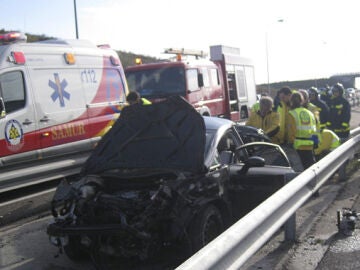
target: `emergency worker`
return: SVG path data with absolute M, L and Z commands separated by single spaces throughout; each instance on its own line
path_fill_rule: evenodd
M 274 103 L 273 108 L 274 111 L 277 111 L 278 107 L 280 103 L 279 93 L 280 95 L 280 90 L 278 90 L 274 98 L 273 103 Z
M 312 87 L 308 89 L 309 97 L 310 102 L 317 107 L 318 112 L 319 110 L 320 129 L 321 130 L 325 128 L 326 128 L 326 123 L 328 122 L 329 116 L 329 108 L 326 103 L 319 98 L 319 92 L 317 88 L 316 87 Z
M 289 112 L 289 142 L 293 143 L 293 146 L 300 158 L 304 169 L 306 169 L 315 163 L 314 150 L 314 142 L 317 142 L 314 138 L 316 131 L 316 122 L 315 117 L 312 112 L 302 106 L 303 100 L 301 93 L 296 92 L 291 95 L 291 109 Z
M 260 98 L 259 97 L 255 104 L 252 105 L 251 109 L 251 113 L 255 113 L 260 110 L 260 99 L 265 96 L 267 96 L 267 94 L 265 93 L 261 93 Z
M 139 104 L 146 105 L 150 105 L 151 103 L 150 101 L 144 98 L 141 98 L 140 94 L 136 91 L 132 91 L 127 95 L 126 99 L 129 105 Z
M 320 99 L 324 101 L 328 106 L 330 106 L 331 96 L 332 96 L 330 88 L 327 84 L 326 87 L 321 89 L 320 95 Z
M 320 133 L 321 138 L 318 146 L 314 151 L 316 160 L 318 161 L 322 158 L 340 145 L 340 138 L 332 131 L 328 129 L 322 129 Z
M 280 126 L 280 120 L 279 113 L 272 110 L 273 106 L 273 99 L 268 96 L 263 96 L 259 101 L 259 109 L 255 112 L 251 114 L 245 125 L 251 126 L 262 129 L 267 136 L 273 141 L 274 136 L 279 132 Z
M 338 83 L 333 86 L 332 91 L 332 98 L 330 103 L 329 120 L 327 124 L 327 127 L 338 135 L 343 143 L 349 136 L 350 132 L 350 128 L 351 108 L 348 100 L 343 97 L 344 91 L 344 86 L 340 83 Z
M 314 116 L 319 118 L 319 113 L 318 109 L 315 105 L 310 102 L 309 95 L 307 91 L 308 90 L 303 89 L 299 89 L 298 92 L 302 95 L 303 101 L 302 106 L 307 109 L 311 111 L 314 115 Z
M 279 113 L 280 119 L 280 127 L 279 131 L 275 136 L 273 139 L 273 142 L 281 145 L 282 144 L 287 143 L 288 139 L 288 134 L 287 130 L 288 130 L 287 126 L 289 117 L 288 113 L 290 106 L 290 98 L 292 94 L 292 92 L 290 88 L 286 86 L 282 88 L 278 91 L 279 97 L 280 102 L 277 108 L 277 112 Z

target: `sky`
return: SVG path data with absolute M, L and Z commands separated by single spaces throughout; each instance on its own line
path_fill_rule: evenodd
M 258 84 L 272 82 L 326 78 L 332 75 L 341 73 L 360 72 L 360 35 L 357 28 L 360 24 L 359 13 L 360 1 L 354 0 L 199 0 L 76 0 L 78 32 L 79 38 L 89 40 L 96 44 L 109 44 L 113 49 L 145 55 L 164 58 L 170 57 L 161 53 L 167 48 L 181 48 L 208 51 L 210 45 L 222 45 L 239 48 L 242 56 L 253 59 L 255 66 L 255 79 Z M 75 0 L 0 0 L 2 11 L 0 17 L 0 29 L 21 31 L 33 34 L 41 34 L 66 39 L 76 39 L 76 34 L 74 4 Z

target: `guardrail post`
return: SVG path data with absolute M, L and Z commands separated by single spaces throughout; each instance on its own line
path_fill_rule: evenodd
M 284 229 L 285 239 L 287 241 L 295 241 L 296 237 L 296 212 L 291 216 L 289 218 L 284 225 Z M 286 174 L 285 177 L 285 184 L 287 184 L 289 182 L 299 174 L 294 173 L 292 174 Z
M 345 162 L 339 167 L 338 171 L 339 181 L 345 181 L 347 179 L 346 170 L 346 166 L 348 162 L 347 160 L 346 162 Z
M 285 238 L 286 241 L 295 241 L 296 239 L 296 213 L 293 214 L 293 215 L 289 217 L 289 218 L 285 224 L 284 228 Z

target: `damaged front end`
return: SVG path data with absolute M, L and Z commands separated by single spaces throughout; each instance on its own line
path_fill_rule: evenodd
M 101 254 L 123 258 L 138 258 L 145 260 L 152 257 L 161 250 L 188 241 L 187 228 L 191 220 L 199 209 L 203 194 L 196 196 L 191 195 L 196 185 L 202 186 L 200 178 L 209 170 L 204 164 L 206 134 L 204 120 L 189 103 L 180 97 L 172 97 L 164 101 L 147 106 L 134 105 L 125 107 L 113 127 L 105 134 L 83 166 L 80 174 L 82 178 L 72 184 L 62 183 L 56 191 L 52 204 L 54 222 L 48 226 L 48 233 L 53 243 L 58 246 L 72 259 L 82 256 L 84 250 L 94 258 Z
M 63 250 L 71 259 L 75 259 L 85 252 L 90 253 L 94 251 L 111 256 L 127 258 L 137 257 L 143 260 L 151 257 L 165 247 L 184 237 L 184 227 L 191 218 L 191 200 L 185 197 L 190 190 L 191 185 L 187 185 L 183 175 L 170 174 L 165 174 L 165 177 L 151 176 L 121 181 L 116 181 L 111 175 L 101 176 L 89 175 L 71 185 L 64 181 L 59 185 L 52 202 L 52 213 L 54 217 L 54 222 L 48 226 L 47 232 L 50 236 L 51 242 Z M 183 209 L 187 209 L 184 213 Z

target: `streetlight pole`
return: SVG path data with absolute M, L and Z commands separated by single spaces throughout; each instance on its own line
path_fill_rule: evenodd
M 76 1 L 77 0 L 74 0 L 74 7 L 75 21 L 76 35 L 76 39 L 79 39 L 78 29 L 77 16 Z
M 267 75 L 267 86 L 269 96 L 271 94 L 270 91 L 270 83 L 269 66 L 269 60 L 268 43 L 268 32 L 265 33 L 266 50 L 266 59 Z
M 268 94 L 271 95 L 270 90 L 270 79 L 269 62 L 269 53 L 268 36 L 268 31 L 266 31 L 265 34 L 266 55 L 266 59 L 267 75 L 267 84 Z M 279 19 L 278 18 L 277 22 L 281 23 L 285 21 L 283 19 Z

